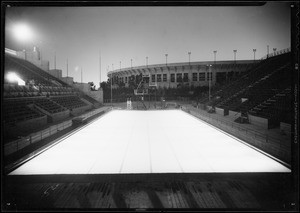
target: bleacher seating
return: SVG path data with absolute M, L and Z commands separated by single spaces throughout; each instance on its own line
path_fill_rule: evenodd
M 287 67 L 289 66 L 287 65 L 276 70 L 271 73 L 248 86 L 243 88 L 233 96 L 228 98 L 225 100 L 215 105 L 222 108 L 226 108 L 230 110 L 237 111 L 244 111 L 250 109 L 258 104 L 271 97 L 287 86 L 290 82 L 286 81 L 289 77 L 290 71 Z M 246 98 L 249 100 L 241 104 L 241 98 Z
M 266 76 L 272 72 L 276 69 L 282 66 L 286 65 L 287 61 L 289 61 L 290 54 L 288 53 L 286 54 L 274 57 L 271 58 L 263 61 L 255 66 L 248 72 L 244 74 L 239 78 L 234 81 L 231 82 L 220 89 L 216 91 L 212 90 L 212 97 L 213 97 L 209 103 L 208 101 L 208 97 L 203 97 L 205 98 L 200 99 L 200 103 L 206 103 L 206 104 L 215 106 L 221 102 L 226 100 L 227 99 L 232 97 L 238 93 L 242 90 L 251 85 L 262 78 Z M 220 98 L 215 98 L 218 97 Z
M 71 110 L 75 108 L 84 107 L 82 106 L 87 106 L 87 104 L 81 100 L 78 96 L 73 95 L 71 96 L 63 96 L 51 97 L 51 101 L 52 100 L 60 105 L 65 107 Z
M 291 105 L 292 107 L 291 100 L 291 88 L 289 87 L 278 93 L 271 98 L 256 106 L 249 111 L 249 114 L 269 119 L 272 119 L 276 121 L 283 122 L 291 124 Z
M 10 99 L 6 99 L 3 104 L 3 108 L 4 124 L 7 125 L 13 125 L 18 122 L 28 120 L 39 117 L 43 116 L 43 114 L 28 107 L 28 105 L 33 104 L 34 102 L 34 98 L 12 98 Z
M 4 84 L 4 92 L 3 94 L 4 98 L 11 98 L 24 97 L 28 97 L 41 96 L 38 89 L 37 88 L 26 85 L 27 86 L 20 86 L 16 84 Z
M 210 101 L 208 101 L 208 96 L 204 96 L 200 101 L 200 103 L 229 110 L 240 112 L 244 114 L 248 112 L 253 115 L 264 117 L 276 122 L 280 121 L 291 122 L 291 112 L 290 114 L 291 104 L 290 89 L 285 89 L 290 86 L 291 78 L 291 64 L 289 59 L 292 53 L 286 53 L 284 54 L 267 59 L 258 64 L 249 71 L 236 80 L 230 83 L 213 90 Z M 242 102 L 243 97 L 246 101 Z
M 52 120 L 47 118 L 45 123 L 45 115 L 54 116 L 54 114 L 62 112 L 63 115 L 69 115 L 68 113 L 64 113 L 64 111 L 89 105 L 77 97 L 79 96 L 94 104 L 100 104 L 97 101 L 53 76 L 28 61 L 16 57 L 5 53 L 4 71 L 5 75 L 11 72 L 17 74 L 25 83 L 25 85 L 18 85 L 17 82 L 11 82 L 6 78 L 4 79 L 3 92 L 3 122 L 4 140 L 7 141 L 15 139 L 22 131 L 25 135 L 30 133 L 25 131 L 33 131 L 30 127 L 31 123 L 33 124 L 37 121 L 46 126 Z M 28 129 L 17 124 L 24 121 L 29 121 L 30 124 Z M 40 120 L 33 120 L 40 117 L 44 117 Z M 14 132 L 19 132 L 15 134 Z
M 43 94 L 41 95 L 48 96 L 46 95 L 51 96 L 68 95 L 72 95 L 73 93 L 73 95 L 77 93 L 73 88 L 67 87 L 61 87 L 45 86 L 39 86 L 39 91 Z
M 67 110 L 67 109 L 61 106 L 47 98 L 38 98 L 37 100 L 36 98 L 34 104 L 39 107 L 43 109 L 52 114 L 55 113 Z

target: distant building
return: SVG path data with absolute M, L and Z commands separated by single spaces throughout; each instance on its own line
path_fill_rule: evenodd
M 125 88 L 129 86 L 129 81 L 133 79 L 135 75 L 136 76 L 141 74 L 149 76 L 149 82 L 153 84 L 155 83 L 159 87 L 171 88 L 175 88 L 179 86 L 208 86 L 210 82 L 212 86 L 217 83 L 225 81 L 233 76 L 249 70 L 255 63 L 260 62 L 257 60 L 254 64 L 254 60 L 240 60 L 238 61 L 219 61 L 215 62 L 211 61 L 200 62 L 182 63 L 159 64 L 146 66 L 141 66 L 129 68 L 119 69 L 111 71 L 107 74 L 110 79 L 112 74 L 114 84 L 117 84 L 114 82 L 121 82 L 125 84 Z

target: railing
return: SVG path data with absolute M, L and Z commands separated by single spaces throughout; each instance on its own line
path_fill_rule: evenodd
M 4 144 L 4 155 L 6 156 L 13 153 L 18 151 L 30 145 L 38 142 L 67 128 L 71 126 L 72 126 L 72 119 L 70 119 L 66 121 L 56 125 L 54 125 L 48 128 L 38 132 L 33 133 L 27 136 L 21 138 L 17 140 Z M 85 119 L 86 119 L 91 117 L 102 112 L 106 112 L 110 110 L 110 108 L 106 107 L 102 107 L 86 113 L 79 116 Z
M 265 59 L 280 55 L 290 52 L 291 52 L 291 48 L 290 47 L 285 49 L 284 49 L 277 51 L 276 51 L 273 53 L 268 54 L 262 57 L 260 60 L 265 60 Z
M 225 131 L 228 130 L 238 130 L 240 135 L 241 134 L 248 135 L 249 137 L 253 137 L 257 139 L 259 139 L 267 143 L 271 143 L 274 144 L 279 145 L 279 147 L 285 148 L 289 147 L 286 144 L 287 141 L 284 141 L 269 135 L 266 133 L 264 134 L 255 130 L 246 127 L 234 122 L 219 118 L 214 117 L 210 114 L 203 110 L 190 107 L 185 105 L 182 109 L 187 112 L 201 118 L 203 120 L 215 126 L 216 126 Z

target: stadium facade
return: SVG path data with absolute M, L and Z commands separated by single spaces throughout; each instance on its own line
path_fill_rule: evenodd
M 118 69 L 108 72 L 107 76 L 113 79 L 112 83 L 120 82 L 124 83 L 125 87 L 129 87 L 129 81 L 139 75 L 149 76 L 149 82 L 163 88 L 175 88 L 181 85 L 188 86 L 209 86 L 209 84 L 214 85 L 217 83 L 225 81 L 248 70 L 260 61 L 259 60 L 255 61 L 251 60 L 239 60 L 233 61 L 213 61 L 191 62 L 163 64 L 157 64 L 146 66 L 141 66 Z

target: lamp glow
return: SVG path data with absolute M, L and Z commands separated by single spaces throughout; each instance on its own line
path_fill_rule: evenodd
M 9 82 L 17 82 L 19 86 L 20 85 L 25 85 L 25 81 L 22 80 L 16 73 L 12 72 L 8 73 L 6 77 Z
M 25 23 L 21 23 L 16 25 L 15 25 L 13 29 L 14 35 L 17 40 L 22 41 L 27 41 L 33 37 L 32 31 L 31 30 L 28 25 L 24 24 Z

